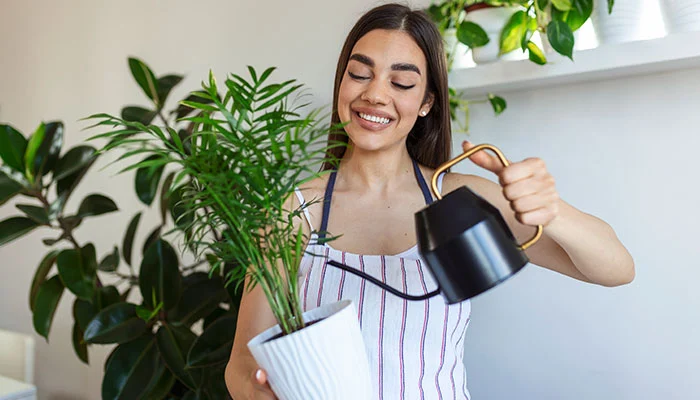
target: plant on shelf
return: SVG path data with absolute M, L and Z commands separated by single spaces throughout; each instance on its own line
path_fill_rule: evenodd
M 115 246 L 98 257 L 96 246 L 79 229 L 84 221 L 119 210 L 116 203 L 104 194 L 90 194 L 83 199 L 75 211 L 67 201 L 100 155 L 93 147 L 81 144 L 60 155 L 64 133 L 63 122 L 41 123 L 29 138 L 8 124 L 0 124 L 0 205 L 18 197 L 30 202 L 14 202 L 20 214 L 0 221 L 0 247 L 36 229 L 57 232 L 42 241 L 49 249 L 37 268 L 30 288 L 29 300 L 35 332 L 48 339 L 57 307 L 66 289 L 73 294 L 73 347 L 78 357 L 85 363 L 89 361 L 88 348 L 92 345 L 116 345 L 106 362 L 102 388 L 102 399 L 228 398 L 223 376 L 235 332 L 240 293 L 232 286 L 224 287 L 224 276 L 233 267 L 208 253 L 205 262 L 197 260 L 186 264 L 182 258 L 194 258 L 191 253 L 180 258 L 171 241 L 189 235 L 187 215 L 180 200 L 187 186 L 153 160 L 146 160 L 135 172 L 135 193 L 144 206 L 158 205 L 159 222 L 147 236 L 142 246 L 136 246 L 134 238 L 144 213 L 139 211 L 131 218 L 119 247 Z M 129 106 L 122 110 L 122 129 L 130 129 L 135 124 L 150 123 L 157 117 L 168 127 L 175 126 L 177 118 L 192 114 L 195 108 L 179 105 L 170 114 L 163 111 L 171 90 L 183 79 L 179 75 L 167 75 L 156 80 L 148 65 L 136 59 L 128 59 L 132 74 L 152 103 L 152 108 Z M 186 141 L 192 126 L 185 124 L 177 132 L 180 142 Z M 201 327 L 196 334 L 191 327 L 196 324 Z M 135 287 L 140 291 L 140 297 L 131 292 Z M 207 263 L 218 267 L 211 272 Z

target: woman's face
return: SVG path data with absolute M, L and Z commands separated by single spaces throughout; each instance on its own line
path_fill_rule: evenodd
M 371 151 L 386 149 L 398 145 L 402 145 L 417 119 L 429 111 L 432 97 L 424 104 L 427 82 L 427 63 L 424 54 L 411 37 L 405 32 L 393 30 L 373 30 L 361 38 L 354 46 L 340 85 L 338 97 L 338 111 L 341 122 L 350 122 L 344 127 L 356 149 Z

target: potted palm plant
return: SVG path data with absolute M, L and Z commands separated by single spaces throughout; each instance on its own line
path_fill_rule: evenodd
M 327 126 L 319 121 L 329 119 L 317 109 L 301 117 L 302 106 L 298 105 L 300 85 L 291 80 L 281 83 L 266 84 L 274 68 L 267 69 L 260 75 L 249 66 L 250 80 L 233 73 L 225 82 L 225 91 L 222 96 L 212 73 L 199 91 L 193 94 L 199 101 L 183 101 L 182 105 L 196 109 L 195 114 L 183 119 L 193 123 L 192 131 L 184 137 L 172 129 L 128 121 L 105 114 L 89 117 L 98 120 L 95 126 L 108 127 L 108 131 L 94 136 L 111 140 L 103 150 L 129 149 L 121 158 L 148 155 L 146 159 L 127 166 L 124 170 L 167 165 L 176 168 L 175 182 L 187 187 L 181 197 L 181 206 L 188 211 L 184 219 L 190 221 L 188 244 L 197 249 L 210 251 L 220 260 L 234 266 L 226 276 L 227 284 L 241 284 L 247 279 L 247 289 L 260 285 L 279 324 L 255 338 L 248 344 L 259 365 L 267 370 L 270 384 L 280 399 L 355 399 L 368 397 L 371 389 L 369 370 L 356 313 L 350 302 L 340 302 L 306 312 L 302 310 L 297 283 L 298 268 L 308 239 L 294 221 L 310 203 L 291 208 L 289 200 L 297 186 L 320 175 L 319 167 L 327 158 L 327 150 L 342 143 L 325 143 L 329 133 L 340 128 Z

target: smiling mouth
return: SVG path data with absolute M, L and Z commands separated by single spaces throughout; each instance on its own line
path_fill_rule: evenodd
M 374 116 L 372 115 L 359 112 L 354 113 L 360 118 L 367 121 L 385 125 L 388 125 L 391 121 L 391 119 L 382 117 Z

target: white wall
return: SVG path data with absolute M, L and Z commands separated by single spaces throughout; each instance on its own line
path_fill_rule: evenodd
M 687 399 L 700 392 L 700 384 L 693 378 L 700 365 L 698 309 L 700 298 L 690 287 L 700 276 L 692 228 L 700 222 L 694 207 L 697 190 L 692 179 L 693 149 L 700 145 L 700 137 L 692 130 L 700 124 L 699 102 L 700 70 L 502 95 L 510 102 L 506 114 L 494 119 L 487 108 L 474 107 L 471 141 L 496 143 L 512 160 L 538 155 L 546 160 L 565 200 L 610 222 L 636 259 L 638 276 L 631 286 L 609 289 L 583 284 L 531 266 L 506 284 L 475 299 L 466 355 L 470 388 L 476 399 Z M 125 59 L 131 54 L 145 60 L 159 75 L 170 72 L 188 75 L 173 99 L 198 86 L 210 68 L 221 78 L 228 72 L 245 73 L 245 65 L 278 66 L 277 79 L 296 78 L 308 85 L 319 106 L 330 102 L 334 67 L 345 35 L 360 13 L 379 2 L 311 0 L 303 1 L 153 1 L 14 1 L 2 1 L 0 14 L 0 119 L 28 133 L 42 120 L 61 119 L 67 123 L 67 146 L 75 145 L 94 132 L 81 132 L 80 118 L 95 112 L 118 112 L 124 104 L 148 104 L 129 74 Z M 74 355 L 70 343 L 72 295 L 64 295 L 48 344 L 38 338 L 36 379 L 42 399 L 99 399 L 103 359 L 109 349 L 91 348 L 92 366 L 84 367 Z M 45 251 L 39 240 L 48 234 L 39 231 L 0 250 L 0 328 L 33 333 L 26 294 L 35 268 Z M 80 241 L 92 240 L 102 253 L 119 241 L 131 214 L 141 207 L 133 194 L 131 176 L 125 175 L 108 179 L 96 170 L 106 162 L 102 160 L 73 196 L 73 204 L 89 192 L 107 192 L 125 212 L 90 220 L 76 232 Z M 10 207 L 3 207 L 0 219 L 13 214 Z M 415 0 L 414 5 L 427 5 L 430 0 Z M 466 163 L 459 170 L 477 172 Z M 152 226 L 155 215 L 145 222 Z

